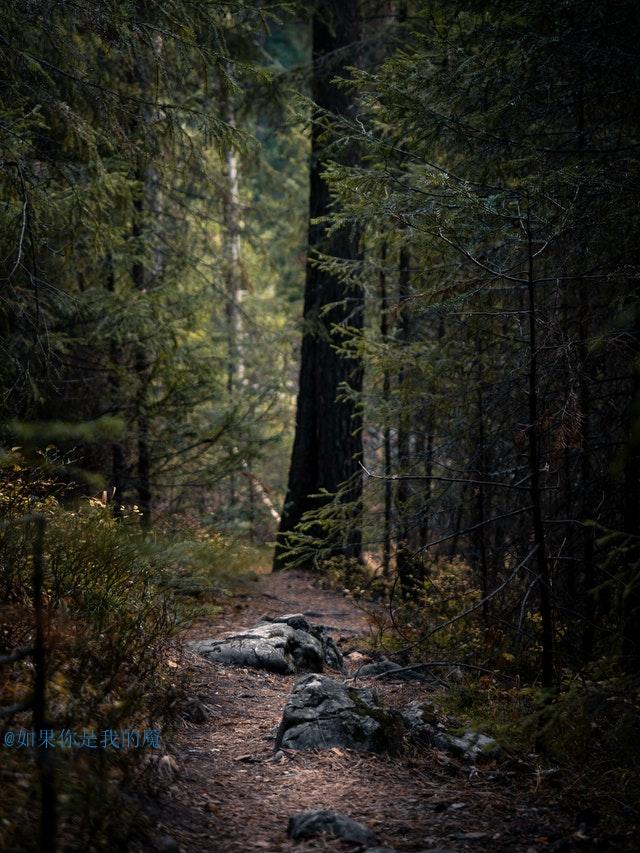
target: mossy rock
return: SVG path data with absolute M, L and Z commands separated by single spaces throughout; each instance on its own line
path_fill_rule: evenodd
M 381 706 L 377 696 L 370 690 L 348 687 L 333 679 L 318 675 L 310 675 L 299 679 L 285 708 L 275 747 L 279 747 L 305 750 L 339 747 L 364 751 L 395 754 L 401 750 L 406 726 L 400 713 Z

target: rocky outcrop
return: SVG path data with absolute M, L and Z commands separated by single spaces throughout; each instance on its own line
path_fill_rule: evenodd
M 372 690 L 352 688 L 325 676 L 312 674 L 303 677 L 296 682 L 291 696 L 285 707 L 276 742 L 276 749 L 283 748 L 306 750 L 317 748 L 324 749 L 340 747 L 364 751 L 396 753 L 401 747 L 405 726 L 401 713 L 382 707 Z
M 445 731 L 439 720 L 441 712 L 432 702 L 422 702 L 414 700 L 405 707 L 402 713 L 402 717 L 409 734 L 409 739 L 413 742 L 430 745 L 470 762 L 484 758 L 491 759 L 498 757 L 500 753 L 500 747 L 494 739 L 480 732 L 470 729 L 460 734 Z
M 308 810 L 299 813 L 289 819 L 288 830 L 289 837 L 296 841 L 312 838 L 323 835 L 341 839 L 346 842 L 364 847 L 376 843 L 376 835 L 362 824 L 341 813 L 327 810 Z
M 415 670 L 407 669 L 392 661 L 386 658 L 361 666 L 357 671 L 357 677 L 364 677 L 384 676 L 386 680 L 415 681 L 425 681 L 424 676 Z
M 500 753 L 500 747 L 494 739 L 477 731 L 470 730 L 459 736 L 445 732 L 440 732 L 434 736 L 433 743 L 438 748 L 451 753 L 468 761 L 473 761 L 483 758 L 489 759 L 497 757 Z
M 298 671 L 322 672 L 325 665 L 343 672 L 342 655 L 328 632 L 323 626 L 313 625 L 301 614 L 288 614 L 275 618 L 266 620 L 253 628 L 219 639 L 195 641 L 190 644 L 194 650 L 210 661 L 231 665 L 253 667 L 281 674 L 292 674 Z

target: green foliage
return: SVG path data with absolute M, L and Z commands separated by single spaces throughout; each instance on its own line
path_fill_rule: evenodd
M 174 592 L 186 574 L 205 580 L 210 602 L 237 583 L 238 564 L 247 565 L 248 550 L 232 549 L 223 537 L 200 530 L 189 537 L 185 528 L 151 539 L 140 536 L 137 510 L 126 511 L 118 518 L 100 501 L 90 499 L 63 506 L 66 488 L 41 471 L 25 465 L 17 452 L 2 465 L 0 481 L 0 653 L 28 644 L 33 638 L 32 582 L 33 516 L 38 513 L 46 518 L 44 599 L 46 607 L 48 658 L 47 698 L 50 727 L 56 730 L 161 729 L 165 738 L 170 738 L 175 700 L 182 691 L 181 677 L 176 677 L 176 631 L 196 614 L 192 604 Z M 145 774 L 145 751 L 118 751 L 95 755 L 72 749 L 61 752 L 57 767 L 63 823 L 77 850 L 90 844 L 106 850 L 116 837 L 125 837 L 132 817 L 113 783 Z M 2 795 L 2 846 L 28 844 L 15 827 L 30 825 L 30 792 L 36 782 L 29 753 L 8 755 Z M 3 705 L 23 701 L 32 691 L 32 665 L 26 660 L 3 668 L 0 690 Z M 30 718 L 24 713 L 13 719 L 13 726 L 31 729 Z M 101 804 L 83 795 L 89 785 L 100 791 Z M 15 778 L 25 781 L 15 790 Z
M 284 459 L 288 451 L 292 356 L 288 306 L 300 297 L 306 208 L 301 169 L 307 147 L 298 116 L 281 126 L 288 79 L 276 79 L 282 68 L 266 61 L 256 46 L 272 26 L 279 35 L 276 53 L 305 51 L 296 24 L 279 25 L 287 3 L 238 4 L 232 14 L 223 3 L 180 1 L 161 8 L 138 2 L 117 10 L 108 5 L 90 12 L 49 2 L 36 6 L 10 2 L 5 10 L 7 36 L 0 46 L 2 69 L 0 178 L 5 204 L 0 208 L 1 244 L 6 286 L 0 316 L 5 342 L 0 377 L 4 392 L 0 406 L 1 439 L 8 444 L 23 443 L 41 450 L 50 443 L 73 450 L 74 476 L 86 492 L 118 486 L 120 503 L 141 504 L 136 472 L 139 432 L 149 459 L 151 500 L 161 509 L 190 509 L 205 489 L 214 490 L 218 511 L 224 517 L 230 482 L 245 462 L 253 473 L 272 481 L 260 462 L 266 448 Z M 262 346 L 240 345 L 245 377 L 232 399 L 228 392 L 227 188 L 226 157 L 231 148 L 239 161 L 242 250 L 235 273 L 241 281 L 242 336 Z M 224 520 L 232 526 L 254 514 L 262 530 L 269 525 L 260 503 L 250 510 L 248 490 L 241 490 L 241 507 Z M 249 89 L 271 93 L 270 111 L 258 112 L 266 98 L 252 99 Z M 120 421 L 126 426 L 119 432 L 105 428 Z M 271 486 L 282 489 L 281 476 Z

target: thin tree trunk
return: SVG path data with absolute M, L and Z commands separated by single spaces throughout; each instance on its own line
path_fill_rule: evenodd
M 403 594 L 408 595 L 411 591 L 413 583 L 413 562 L 410 552 L 410 527 L 409 520 L 410 482 L 404 477 L 398 481 L 396 492 L 396 503 L 398 523 L 396 560 L 398 577 Z M 399 314 L 399 339 L 406 348 L 411 341 L 411 321 L 409 304 L 410 258 L 409 251 L 404 247 L 400 250 L 399 263 L 398 292 Z M 399 421 L 397 435 L 398 459 L 398 468 L 401 475 L 407 473 L 410 460 L 410 408 L 403 394 L 403 388 L 406 384 L 408 367 L 406 359 L 398 375 L 398 385 L 402 410 Z
M 481 484 L 476 487 L 476 515 L 478 527 L 475 535 L 476 543 L 476 556 L 481 584 L 483 604 L 482 612 L 484 624 L 488 625 L 489 603 L 486 599 L 489 589 L 488 567 L 485 528 L 484 523 L 486 515 L 485 510 L 485 487 Z M 477 335 L 476 342 L 477 372 L 476 400 L 477 434 L 478 478 L 481 482 L 487 478 L 485 435 L 485 416 L 483 394 L 483 367 L 482 360 L 483 356 L 480 335 Z
M 631 333 L 631 389 L 627 431 L 625 477 L 625 496 L 624 531 L 636 540 L 640 535 L 640 442 L 638 435 L 640 420 L 640 304 L 636 302 L 634 309 L 634 321 Z M 628 672 L 637 673 L 640 668 L 640 593 L 636 576 L 637 565 L 627 551 L 624 558 L 626 571 L 624 581 L 629 586 L 623 599 L 623 660 L 625 668 Z
M 112 494 L 111 495 L 113 513 L 117 518 L 121 515 L 124 496 L 126 473 L 126 459 L 122 441 L 114 440 L 111 445 L 112 466 L 111 477 Z M 118 371 L 122 361 L 122 352 L 115 338 L 111 338 L 109 346 L 111 368 L 109 372 L 109 384 L 111 391 L 112 404 L 117 410 L 120 406 L 120 379 Z M 107 288 L 110 293 L 115 293 L 115 277 L 112 258 L 110 255 L 107 260 L 108 266 Z
M 392 510 L 393 488 L 391 479 L 384 479 L 384 515 L 382 573 L 387 579 L 390 575 L 392 526 Z M 380 321 L 380 330 L 383 346 L 388 343 L 389 335 L 389 302 L 387 290 L 385 265 L 387 257 L 386 243 L 383 243 L 381 251 L 381 266 L 379 279 L 381 312 Z M 388 421 L 388 413 L 385 413 L 385 425 L 383 431 L 383 452 L 384 458 L 383 469 L 386 478 L 390 477 L 392 460 L 391 431 Z M 383 402 L 386 410 L 390 400 L 391 390 L 391 373 L 385 364 L 383 372 Z
M 141 514 L 141 525 L 144 530 L 151 528 L 151 503 L 152 499 L 150 479 L 151 470 L 149 441 L 150 437 L 150 422 L 148 408 L 149 363 L 145 347 L 141 342 L 136 346 L 134 366 L 138 382 L 136 405 L 137 427 L 137 481 L 138 503 Z M 142 220 L 144 207 L 141 188 L 141 193 L 134 203 L 134 213 L 133 236 L 135 240 L 140 240 L 143 232 Z M 145 269 L 142 260 L 136 260 L 132 267 L 132 282 L 136 290 L 143 291 L 145 286 Z M 144 189 L 144 171 L 140 166 L 136 175 Z M 138 245 L 137 250 L 140 255 L 141 249 Z
M 542 683 L 544 687 L 552 687 L 554 680 L 553 620 L 552 610 L 551 583 L 544 531 L 540 482 L 540 462 L 538 400 L 538 363 L 536 325 L 537 320 L 535 292 L 534 263 L 530 216 L 528 211 L 526 224 L 528 243 L 528 281 L 527 288 L 528 300 L 530 356 L 529 361 L 528 393 L 529 403 L 528 450 L 533 531 L 538 573 L 539 604 L 542 623 Z
M 33 722 L 34 734 L 37 741 L 36 763 L 39 770 L 41 791 L 40 850 L 44 853 L 54 853 L 57 848 L 57 803 L 52 749 L 44 744 L 42 739 L 48 728 L 46 701 L 47 662 L 44 607 L 43 603 L 45 518 L 40 516 L 35 519 L 35 533 L 33 551 L 33 603 L 35 623 L 35 637 L 33 654 L 34 668 Z
M 225 312 L 227 329 L 227 389 L 230 405 L 233 405 L 235 394 L 245 375 L 240 343 L 241 339 L 241 322 L 240 305 L 241 295 L 239 197 L 239 188 L 237 154 L 233 146 L 229 145 L 225 153 L 225 183 L 223 213 L 224 235 L 224 272 L 226 296 Z M 220 93 L 222 118 L 230 127 L 235 128 L 235 112 L 231 93 L 225 76 L 220 74 Z M 232 507 L 237 503 L 237 487 L 235 470 L 232 470 L 229 481 L 229 502 Z

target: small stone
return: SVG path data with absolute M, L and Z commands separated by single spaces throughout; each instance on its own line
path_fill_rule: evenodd
M 415 700 L 407 705 L 402 713 L 403 718 L 408 728 L 412 729 L 417 726 L 421 726 L 427 724 L 431 726 L 436 726 L 439 721 L 436 706 L 430 702 L 422 702 Z
M 197 724 L 201 724 L 207 721 L 210 716 L 209 712 L 203 703 L 196 697 L 192 697 L 185 703 L 183 715 L 187 720 Z
M 500 747 L 494 739 L 470 729 L 461 736 L 457 736 L 444 732 L 437 733 L 434 738 L 434 745 L 438 748 L 469 760 L 476 760 L 480 758 L 494 758 L 500 754 Z
M 478 841 L 483 839 L 487 837 L 488 833 L 480 831 L 474 832 L 459 832 L 453 833 L 450 837 L 456 840 L 465 841 Z
M 382 660 L 366 664 L 358 670 L 358 677 L 369 677 L 378 676 L 389 673 L 385 680 L 418 681 L 423 681 L 424 679 L 420 673 L 414 670 L 408 670 L 402 667 L 398 664 L 384 657 Z
M 396 853 L 394 848 L 379 846 L 373 847 L 367 847 L 362 853 Z
M 457 667 L 452 667 L 446 674 L 446 679 L 451 682 L 458 684 L 462 683 L 464 680 L 464 674 L 461 668 Z
M 308 810 L 299 813 L 289 819 L 287 834 L 295 841 L 311 838 L 324 834 L 355 844 L 366 845 L 376 844 L 376 836 L 364 825 L 341 813 L 327 810 Z
M 179 846 L 176 840 L 172 837 L 168 835 L 162 835 L 156 839 L 155 847 L 158 853 L 179 853 Z

